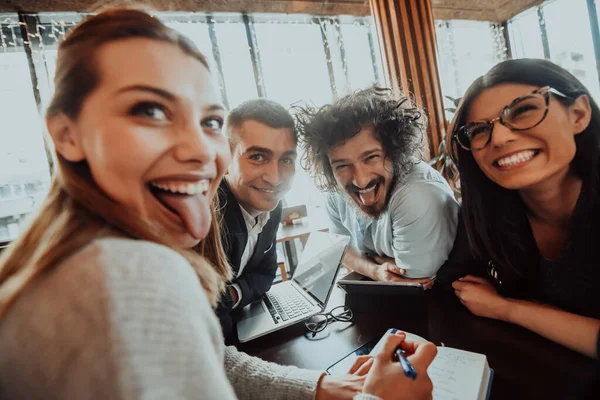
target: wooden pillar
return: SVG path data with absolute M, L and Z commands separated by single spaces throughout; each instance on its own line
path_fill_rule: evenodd
M 438 149 L 441 139 L 445 137 L 446 127 L 442 94 L 438 70 L 434 19 L 431 0 L 369 0 L 372 14 L 375 20 L 388 85 L 392 87 L 414 95 L 418 105 L 424 108 L 429 118 L 428 141 L 430 158 L 438 154 Z

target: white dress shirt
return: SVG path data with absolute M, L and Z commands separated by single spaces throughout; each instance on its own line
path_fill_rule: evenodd
M 260 214 L 255 218 L 250 215 L 241 205 L 240 207 L 248 232 L 247 242 L 241 258 L 239 270 L 237 271 L 236 278 L 241 276 L 244 269 L 253 254 L 257 244 L 259 235 L 270 218 L 270 212 L 265 212 Z M 235 283 L 231 285 L 236 291 L 238 296 L 238 301 L 233 305 L 233 309 L 237 307 L 241 301 L 242 297 L 241 287 Z

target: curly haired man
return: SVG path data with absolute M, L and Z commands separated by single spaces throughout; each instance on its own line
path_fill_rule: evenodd
M 326 202 L 326 208 L 331 221 L 330 231 L 353 237 L 353 248 L 346 252 L 343 263 L 349 268 L 375 280 L 390 281 L 415 281 L 430 289 L 438 270 L 447 258 L 452 248 L 456 232 L 458 205 L 448 184 L 439 173 L 422 160 L 422 147 L 427 124 L 427 117 L 408 96 L 395 94 L 389 89 L 373 87 L 345 96 L 334 103 L 317 109 L 308 107 L 300 110 L 297 117 L 301 145 L 304 151 L 303 167 L 311 173 L 319 189 L 330 192 Z

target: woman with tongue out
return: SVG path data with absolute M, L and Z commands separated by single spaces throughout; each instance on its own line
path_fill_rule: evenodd
M 255 398 L 308 399 L 351 398 L 362 390 L 368 399 L 401 395 L 411 399 L 429 398 L 432 388 L 426 370 L 436 352 L 433 344 L 406 344 L 402 334 L 389 337 L 386 356 L 361 357 L 347 376 L 329 377 L 322 372 L 275 365 L 224 347 L 220 327 L 212 309 L 230 273 L 221 244 L 214 196 L 230 159 L 229 145 L 221 131 L 225 113 L 204 56 L 186 39 L 143 11 L 113 10 L 93 16 L 74 28 L 59 46 L 54 96 L 47 112 L 47 126 L 56 150 L 56 172 L 46 201 L 25 232 L 0 258 L 0 399 L 210 399 Z M 399 363 L 392 361 L 391 352 L 401 345 L 415 354 L 409 358 L 420 373 L 416 380 L 407 379 Z
M 600 234 L 600 110 L 587 89 L 571 73 L 548 61 L 523 59 L 500 63 L 474 82 L 465 94 L 455 116 L 452 132 L 453 154 L 461 174 L 462 208 L 457 239 L 448 261 L 438 275 L 439 282 L 450 284 L 461 301 L 474 314 L 518 324 L 562 345 L 592 357 L 600 355 L 600 269 L 598 265 L 598 238 Z

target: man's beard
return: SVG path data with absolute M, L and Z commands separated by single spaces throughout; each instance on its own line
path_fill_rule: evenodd
M 347 203 L 357 210 L 359 215 L 365 219 L 376 220 L 384 213 L 386 212 L 389 206 L 389 202 L 399 178 L 400 172 L 395 165 L 394 168 L 394 172 L 392 175 L 390 184 L 385 195 L 385 199 L 383 209 L 377 210 L 377 205 L 366 206 L 363 204 L 358 204 L 356 199 L 350 193 L 356 194 L 357 187 L 350 183 L 341 191 Z M 381 185 L 385 184 L 385 180 L 382 176 L 373 180 L 365 187 L 368 188 L 374 185 Z M 375 189 L 379 191 L 379 188 Z

